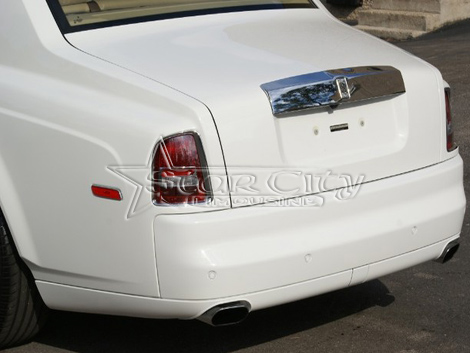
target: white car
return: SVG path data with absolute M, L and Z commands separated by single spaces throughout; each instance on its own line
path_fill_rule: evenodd
M 327 12 L 319 0 L 3 0 L 0 16 L 0 292 L 0 346 L 5 347 L 28 341 L 40 328 L 46 308 L 72 311 L 153 318 L 200 319 L 216 326 L 240 322 L 249 312 L 354 285 L 430 260 L 448 261 L 457 249 L 465 207 L 462 160 L 453 141 L 448 86 L 434 67 L 400 49 L 340 23 Z

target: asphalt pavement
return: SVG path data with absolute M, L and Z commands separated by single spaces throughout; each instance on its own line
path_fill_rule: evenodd
M 70 313 L 54 312 L 42 333 L 31 343 L 21 347 L 5 350 L 4 353 L 65 353 L 69 352 L 88 353 L 117 353 L 236 352 L 251 353 L 274 352 L 322 352 L 335 353 L 358 352 L 423 353 L 470 352 L 470 246 L 469 242 L 470 216 L 468 211 L 463 226 L 461 248 L 453 260 L 444 265 L 431 262 L 354 287 L 301 301 L 252 313 L 246 321 L 240 325 L 222 328 L 213 328 L 197 321 L 150 320 Z M 466 162 L 465 173 L 466 194 L 469 200 L 470 133 L 470 20 L 418 39 L 395 44 L 424 59 L 440 69 L 444 77 L 452 87 L 452 99 L 456 141 L 460 146 L 460 153 Z

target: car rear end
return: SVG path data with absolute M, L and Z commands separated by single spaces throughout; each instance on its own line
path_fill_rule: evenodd
M 82 31 L 71 27 L 64 34 L 67 41 L 80 52 L 180 93 L 205 111 L 184 121 L 172 116 L 165 124 L 149 123 L 156 138 L 145 146 L 152 153 L 147 167 L 150 177 L 143 182 L 146 225 L 138 214 L 124 221 L 128 230 L 136 225 L 152 232 L 151 238 L 128 242 L 133 254 L 152 247 L 158 291 L 151 295 L 128 290 L 133 286 L 122 280 L 123 291 L 109 290 L 47 280 L 39 283 L 40 292 L 52 308 L 153 317 L 196 318 L 218 325 L 238 322 L 250 311 L 300 299 L 361 283 L 429 260 L 448 259 L 456 249 L 465 210 L 465 196 L 463 190 L 463 163 L 453 142 L 448 88 L 436 69 L 414 57 L 331 19 L 319 2 L 315 8 L 230 10 L 189 16 L 173 16 L 131 24 L 114 22 L 109 26 L 96 27 L 92 15 L 82 15 L 89 22 Z M 276 111 L 269 89 L 282 82 L 289 93 L 302 87 L 304 75 L 312 75 L 306 85 L 319 87 L 321 97 L 335 91 L 325 100 L 314 101 L 310 93 L 304 98 L 314 103 L 306 106 L 292 97 L 293 110 Z M 376 73 L 391 68 L 399 74 L 400 88 L 375 94 L 389 84 L 388 78 Z M 353 84 L 357 76 L 349 76 L 357 68 L 375 72 L 369 81 Z M 131 161 L 129 145 L 115 148 L 118 155 L 126 148 L 127 161 Z M 316 79 L 327 74 L 334 76 L 322 82 Z M 346 85 L 347 94 L 340 93 L 342 84 Z M 363 94 L 364 99 L 354 100 L 355 94 Z M 217 154 L 219 164 L 211 164 Z M 148 156 L 139 156 L 139 163 Z

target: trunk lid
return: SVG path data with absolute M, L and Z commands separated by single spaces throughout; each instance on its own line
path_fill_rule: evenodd
M 219 133 L 230 183 L 233 206 L 241 206 L 300 196 L 376 180 L 422 168 L 439 162 L 441 149 L 443 85 L 439 72 L 431 66 L 393 46 L 357 31 L 333 19 L 320 9 L 289 9 L 221 14 L 143 23 L 68 34 L 66 39 L 79 49 L 179 90 L 202 102 L 210 109 Z M 261 86 L 269 82 L 299 75 L 359 66 L 392 66 L 400 71 L 403 77 L 406 93 L 394 96 L 342 105 L 335 109 L 325 108 L 274 116 L 269 100 Z M 339 199 L 353 197 L 358 189 L 354 187 L 338 192 Z

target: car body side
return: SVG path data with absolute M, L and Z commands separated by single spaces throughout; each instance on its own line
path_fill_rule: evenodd
M 114 166 L 147 166 L 160 136 L 183 130 L 196 130 L 207 143 L 207 160 L 216 165 L 223 165 L 222 153 L 212 118 L 206 107 L 193 99 L 160 84 L 80 52 L 67 43 L 57 28 L 46 4 L 26 3 L 28 10 L 35 12 L 34 19 L 47 19 L 41 24 L 32 23 L 22 3 L 9 4 L 12 14 L 17 7 L 19 16 L 4 18 L 2 33 L 16 33 L 14 38 L 6 38 L 8 49 L 3 57 L 2 78 L 2 106 L 2 208 L 9 223 L 21 255 L 35 273 L 36 278 L 41 279 L 43 271 L 60 283 L 66 278 L 76 277 L 75 285 L 84 286 L 83 281 L 95 282 L 97 288 L 158 296 L 153 238 L 154 209 L 147 210 L 137 217 L 127 220 L 128 207 L 138 187 L 107 168 Z M 113 185 L 124 192 L 125 202 L 107 202 L 91 197 L 90 186 L 94 184 Z M 121 215 L 119 224 L 113 220 L 116 211 Z M 96 217 L 92 222 L 88 217 L 93 213 Z M 128 136 L 122 131 L 132 131 Z

